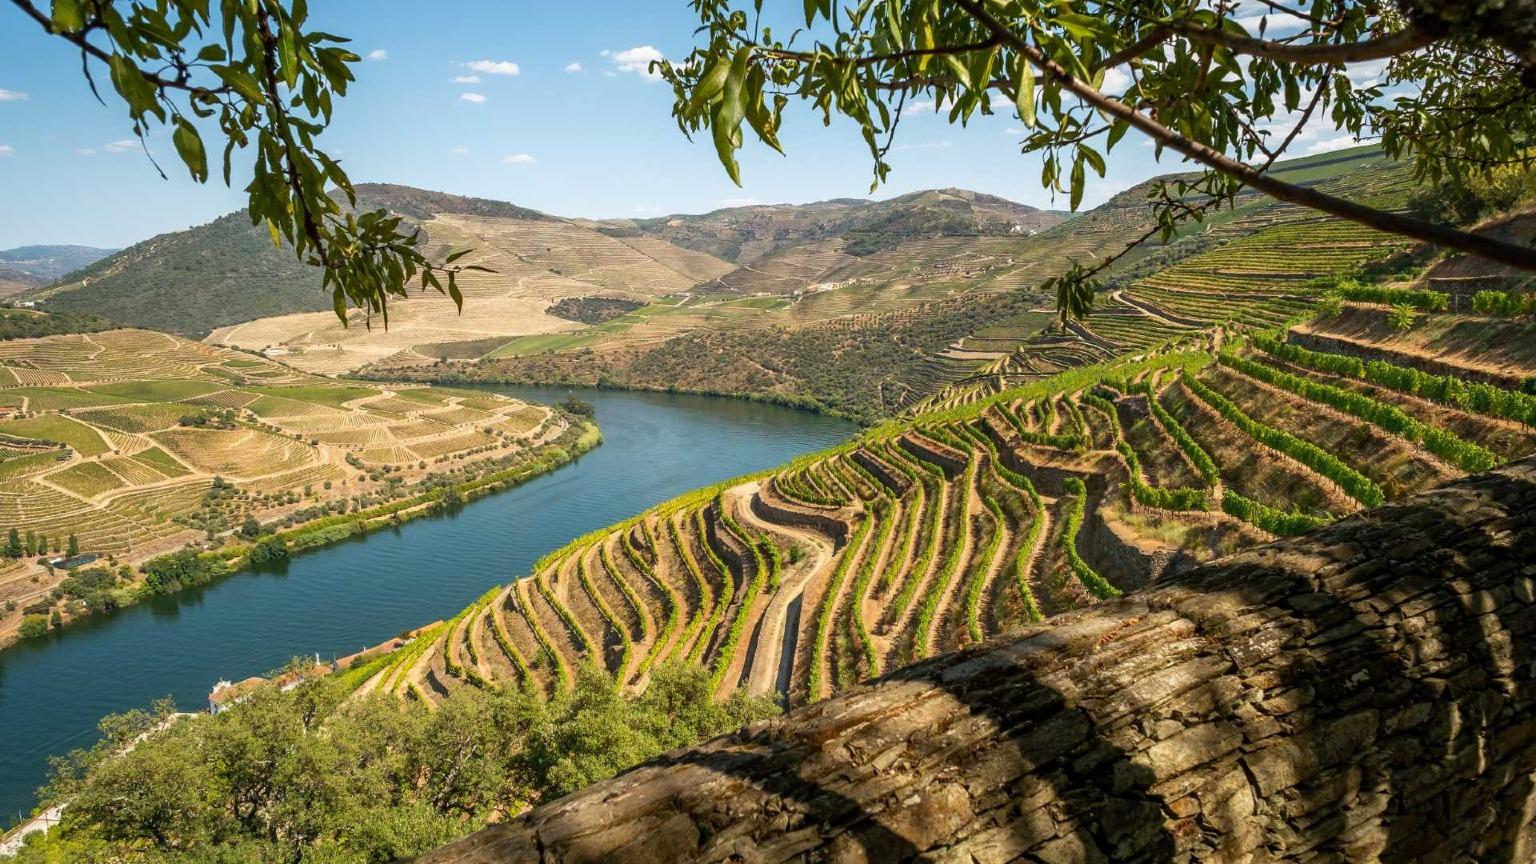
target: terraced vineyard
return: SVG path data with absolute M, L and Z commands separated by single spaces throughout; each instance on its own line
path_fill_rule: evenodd
M 981 386 L 958 389 L 926 411 L 780 469 L 685 495 L 545 557 L 528 577 L 488 593 L 456 618 L 436 625 L 402 652 L 366 686 L 433 703 L 458 687 L 528 687 L 547 694 L 569 686 L 582 664 L 598 663 L 631 688 L 643 688 L 659 663 L 699 664 L 710 670 L 717 692 L 784 693 L 792 703 L 814 701 L 851 682 L 1130 590 L 1159 576 L 1273 537 L 1292 533 L 1536 450 L 1536 399 L 1508 382 L 1536 374 L 1536 356 L 1500 355 L 1506 378 L 1495 381 L 1447 339 L 1426 344 L 1415 332 L 1461 333 L 1461 348 L 1516 342 L 1524 322 L 1432 314 L 1405 335 L 1383 328 L 1387 308 L 1352 304 L 1341 314 L 1282 331 L 1246 325 L 1156 333 L 1160 347 L 1078 367 L 998 393 Z
M 397 498 L 419 481 L 492 459 L 540 450 L 570 427 L 558 412 L 487 392 L 418 387 L 362 386 L 314 378 L 260 358 L 151 331 L 119 330 L 9 342 L 0 345 L 0 366 L 12 379 L 0 389 L 0 531 L 47 538 L 49 551 L 59 551 L 72 534 L 81 550 L 135 559 L 232 532 L 250 517 L 267 526 L 288 525 Z M 25 604 L 48 593 L 57 579 L 31 558 L 0 572 L 0 599 Z M 0 614 L 0 630 L 15 623 L 19 609 Z

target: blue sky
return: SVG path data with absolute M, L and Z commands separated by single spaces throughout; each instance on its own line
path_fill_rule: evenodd
M 311 0 L 313 26 L 352 38 L 355 51 L 371 58 L 355 68 L 359 79 L 323 140 L 356 182 L 381 181 L 506 200 L 563 216 L 626 217 L 702 211 L 743 203 L 801 202 L 869 194 L 870 161 L 854 126 L 842 122 L 823 129 L 819 117 L 791 106 L 783 135 L 788 158 L 756 145 L 743 154 L 743 188 L 728 181 L 706 139 L 690 144 L 670 119 L 671 89 L 646 77 L 643 62 L 650 56 L 682 57 L 690 50 L 696 22 L 684 0 L 575 0 L 563 3 L 451 0 L 430 4 L 400 0 Z M 101 74 L 108 106 L 97 104 L 80 75 L 78 52 L 49 37 L 6 3 L 0 17 L 0 248 L 39 242 L 120 246 L 203 222 L 242 206 L 244 196 L 215 180 L 200 186 L 187 178 L 162 134 L 150 146 L 171 179 L 162 181 L 132 138 L 127 115 Z M 960 128 L 935 115 L 908 115 L 902 125 L 889 182 L 874 197 L 944 186 L 966 187 L 1045 208 L 1053 204 L 1040 185 L 1038 157 L 1020 155 L 1017 118 L 1000 114 Z M 1139 180 L 1180 167 L 1168 156 L 1160 167 L 1133 133 L 1112 153 L 1108 176 L 1088 189 L 1085 208 Z

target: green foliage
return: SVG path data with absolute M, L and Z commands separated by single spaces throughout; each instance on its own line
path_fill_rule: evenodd
M 1238 356 L 1229 352 L 1221 355 L 1220 362 L 1248 376 L 1296 394 L 1308 400 L 1328 405 L 1422 446 L 1427 450 L 1468 472 L 1481 472 L 1493 467 L 1500 461 L 1493 453 L 1473 442 L 1466 441 L 1453 433 L 1415 419 L 1397 407 L 1383 403 L 1363 394 L 1304 378 Z
M 1161 404 L 1150 383 L 1144 382 L 1136 389 L 1145 396 L 1152 414 L 1189 459 L 1203 479 L 1210 483 L 1219 482 L 1219 469 L 1212 457 Z
M 1119 441 L 1116 448 L 1124 459 L 1129 470 L 1130 486 L 1134 499 L 1143 506 L 1158 509 L 1180 511 L 1203 511 L 1209 509 L 1209 496 L 1204 489 L 1155 487 L 1146 483 L 1138 457 L 1131 446 L 1126 441 Z
M 1418 314 L 1415 307 L 1406 303 L 1394 305 L 1387 315 L 1387 320 L 1390 327 L 1397 332 L 1405 332 L 1412 328 L 1417 319 Z
M 353 699 L 341 675 L 308 681 L 285 693 L 268 686 L 219 716 L 171 721 L 169 704 L 103 719 L 101 744 L 56 761 L 47 798 L 71 801 L 62 827 L 28 844 L 17 863 L 55 862 L 63 851 L 92 845 L 102 860 L 275 862 L 290 861 L 367 864 L 417 855 L 457 838 L 526 804 L 552 798 L 613 775 L 645 759 L 777 713 L 771 702 L 739 694 L 716 702 L 706 673 L 694 667 L 660 666 L 642 696 L 627 695 L 614 679 L 591 667 L 582 670 L 571 689 L 550 699 L 515 689 L 493 693 L 466 687 L 441 700 L 435 711 L 378 694 Z M 192 848 L 228 857 L 186 858 Z
M 572 395 L 558 404 L 560 408 L 575 416 L 590 419 L 595 417 L 596 411 L 594 406 L 578 397 Z
M 1094 570 L 1081 556 L 1077 549 L 1077 538 L 1086 514 L 1087 494 L 1086 486 L 1080 478 L 1070 477 L 1063 481 L 1067 491 L 1073 498 L 1061 536 L 1063 553 L 1069 567 L 1079 581 L 1093 594 L 1101 599 L 1108 599 L 1119 596 L 1121 592 Z
M 1193 394 L 1210 405 L 1227 420 L 1260 443 L 1293 458 L 1337 484 L 1348 494 L 1367 507 L 1376 507 L 1385 500 L 1385 495 L 1376 483 L 1347 465 L 1337 457 L 1314 444 L 1282 430 L 1255 421 L 1229 400 L 1209 387 L 1192 375 L 1184 375 L 1181 379 Z
M 120 325 L 100 315 L 65 311 L 52 314 L 43 314 L 27 310 L 0 309 L 0 341 L 77 333 L 90 333 L 112 329 Z
M 195 587 L 208 584 L 216 578 L 232 571 L 228 563 L 220 554 L 200 553 L 194 549 L 188 548 L 150 559 L 141 565 L 145 587 L 151 594 L 168 594 L 190 587 Z
M 1485 290 L 1476 293 L 1472 299 L 1473 310 L 1479 314 L 1505 316 L 1523 316 L 1536 315 L 1536 293 L 1521 293 Z
M 49 617 L 45 614 L 32 613 L 24 615 L 19 627 L 18 633 L 21 638 L 25 639 L 36 638 L 46 633 L 49 628 Z
M 815 702 L 823 697 L 822 674 L 828 637 L 831 632 L 842 585 L 852 565 L 863 550 L 874 520 L 867 516 L 860 521 L 854 534 L 845 546 L 817 610 L 811 652 L 810 666 L 807 673 L 808 699 Z
M 334 311 L 344 320 L 348 305 L 387 317 L 388 298 L 404 296 L 411 282 L 441 291 L 462 304 L 455 277 L 468 268 L 453 265 L 462 252 L 452 254 L 440 265 L 429 261 L 418 246 L 421 235 L 384 210 L 354 212 L 358 199 L 341 165 L 320 149 L 317 140 L 332 120 L 333 101 L 347 94 L 359 56 L 340 45 L 347 40 L 309 28 L 307 3 L 266 0 L 221 4 L 216 11 L 204 0 L 110 4 L 55 0 L 51 16 L 27 3 L 21 5 L 50 33 L 81 47 L 88 74 L 92 57 L 106 64 L 112 87 L 125 105 L 135 134 L 142 142 L 155 126 L 170 127 L 173 148 L 193 180 L 204 183 L 213 172 L 203 132 L 215 124 L 222 143 L 222 178 L 230 185 L 236 149 L 253 153 L 246 211 L 252 225 L 264 225 L 273 242 L 287 242 L 298 259 L 321 268 L 321 286 L 331 292 Z
M 1482 414 L 1513 420 L 1529 426 L 1536 425 L 1536 395 L 1452 376 L 1437 375 L 1379 360 L 1365 362 L 1353 357 L 1314 351 L 1261 334 L 1254 337 L 1253 342 L 1259 349 L 1283 361 L 1328 374 L 1359 379 L 1379 386 Z
M 1293 536 L 1309 531 L 1326 523 L 1330 520 L 1293 512 L 1287 513 L 1245 497 L 1229 489 L 1224 489 L 1221 508 L 1228 514 L 1278 536 Z
M 1381 304 L 1431 312 L 1443 312 L 1449 308 L 1450 294 L 1426 289 L 1401 288 L 1374 284 L 1364 284 L 1347 277 L 1341 278 L 1331 278 L 1316 280 L 1315 284 L 1326 289 L 1327 293 L 1346 301 Z
M 1493 168 L 1488 174 L 1462 177 L 1448 177 L 1441 182 L 1426 185 L 1409 196 L 1407 209 L 1417 217 L 1433 223 L 1451 226 L 1469 225 L 1512 208 L 1519 203 L 1536 195 L 1536 175 L 1526 165 L 1507 165 Z

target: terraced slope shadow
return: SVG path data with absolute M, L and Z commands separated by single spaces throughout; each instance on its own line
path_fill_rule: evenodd
M 1143 592 L 1058 618 L 1001 642 L 944 655 L 707 744 L 666 756 L 418 859 L 421 864 L 482 864 L 515 861 L 1250 861 L 1255 860 L 1522 861 L 1533 855 L 1532 809 L 1536 804 L 1536 677 L 1529 637 L 1536 625 L 1536 458 L 1526 460 L 1197 568 Z

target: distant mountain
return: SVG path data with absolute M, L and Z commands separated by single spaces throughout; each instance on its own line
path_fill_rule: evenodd
M 842 239 L 841 252 L 857 257 L 892 248 L 904 241 L 923 237 L 1016 235 L 1032 233 L 1062 222 L 1067 214 L 1035 208 L 990 195 L 950 188 L 916 192 L 881 201 L 845 198 L 800 205 L 759 205 L 721 209 L 700 215 L 677 215 L 641 220 L 608 220 L 598 230 L 619 232 L 631 230 L 741 265 L 750 265 L 782 248 L 829 239 Z
M 906 243 L 926 238 L 1023 237 L 1062 222 L 1062 214 L 955 188 L 917 192 L 883 201 L 840 199 L 809 204 L 733 208 L 702 215 L 643 220 L 569 220 L 501 201 L 455 195 L 392 184 L 358 184 L 357 209 L 387 209 L 423 229 L 432 255 L 467 246 L 479 250 L 475 259 L 498 272 L 475 282 L 505 302 L 528 300 L 540 311 L 564 297 L 621 295 L 649 299 L 695 288 L 743 293 L 786 293 Z M 243 210 L 194 228 L 151 238 L 25 294 L 51 311 L 89 311 L 126 324 L 196 336 L 258 319 L 331 309 L 318 273 L 272 245 L 265 229 L 251 226 Z M 446 342 L 461 339 L 460 330 L 479 331 L 480 338 L 501 333 L 534 333 L 569 327 L 569 322 L 509 319 L 506 307 L 481 301 L 479 308 L 467 303 L 465 316 L 432 323 Z M 351 339 L 347 334 L 326 334 L 327 345 Z M 303 322 L 302 332 L 313 331 L 318 322 Z M 497 316 L 495 321 L 474 321 L 480 314 Z
M 264 226 L 253 226 L 243 209 L 192 229 L 156 236 L 73 272 L 48 287 L 28 292 L 27 299 L 41 300 L 49 310 L 92 311 L 133 326 L 174 332 L 200 337 L 217 328 L 269 316 L 330 310 L 330 296 L 322 291 L 319 271 L 298 261 L 289 249 L 275 249 Z M 386 209 L 419 223 L 444 213 L 526 220 L 548 220 L 552 217 L 504 202 L 439 193 L 391 184 L 360 184 L 356 188 L 358 210 Z
M 28 288 L 46 284 L 70 272 L 84 267 L 112 253 L 117 250 L 75 245 L 31 245 L 0 251 L 0 296 L 15 293 Z
M 243 210 L 187 230 L 155 236 L 67 275 L 55 284 L 27 292 L 22 298 L 39 301 L 49 311 L 93 312 L 133 326 L 200 336 L 215 327 L 269 315 L 328 309 L 331 301 L 321 290 L 320 272 L 298 261 L 288 249 L 276 250 L 265 227 L 253 226 Z

